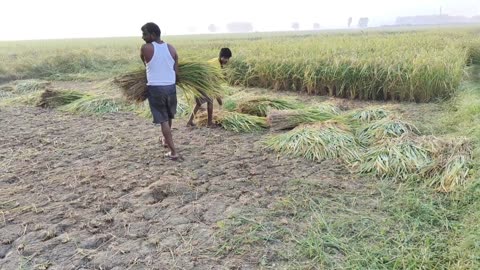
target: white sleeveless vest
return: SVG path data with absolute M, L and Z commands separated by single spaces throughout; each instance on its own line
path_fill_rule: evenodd
M 152 59 L 146 65 L 147 85 L 156 86 L 162 86 L 175 84 L 176 80 L 174 65 L 175 62 L 171 55 L 166 42 L 160 44 L 156 42 L 151 43 L 154 47 L 154 53 Z

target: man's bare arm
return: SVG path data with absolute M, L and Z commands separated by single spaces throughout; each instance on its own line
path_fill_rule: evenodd
M 153 57 L 154 51 L 153 45 L 151 44 L 144 44 L 141 48 L 140 59 L 141 57 L 142 61 L 144 64 L 145 65 L 150 62 Z

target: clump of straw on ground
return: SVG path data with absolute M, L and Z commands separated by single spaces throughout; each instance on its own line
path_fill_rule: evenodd
M 368 123 L 374 121 L 380 120 L 385 118 L 389 116 L 390 112 L 382 108 L 371 108 L 369 109 L 357 111 L 352 115 L 352 119 L 355 120 Z
M 468 179 L 470 170 L 470 163 L 472 160 L 472 153 L 473 147 L 471 142 L 465 138 L 441 139 L 431 137 L 427 137 L 424 141 L 429 144 L 437 144 L 437 151 L 433 153 L 435 160 L 435 164 L 424 173 L 424 178 L 429 179 L 429 185 L 435 187 L 438 191 L 449 192 L 455 189 L 456 187 L 465 185 Z
M 278 110 L 295 109 L 299 108 L 300 106 L 299 104 L 286 100 L 282 99 L 266 97 L 252 97 L 242 101 L 238 105 L 238 109 L 237 107 L 238 112 L 263 117 L 267 116 L 267 113 L 272 109 Z
M 327 108 L 311 108 L 309 109 L 287 110 L 274 110 L 270 111 L 267 117 L 268 124 L 272 130 L 280 130 L 291 129 L 301 124 L 313 123 L 316 122 L 329 120 L 334 118 L 338 115 L 331 110 Z
M 360 162 L 359 171 L 364 174 L 373 174 L 378 177 L 382 178 L 389 177 L 400 180 L 404 180 L 412 176 L 417 175 L 424 169 L 431 166 L 434 162 L 431 155 L 433 149 L 425 147 L 409 137 L 394 138 L 385 140 L 369 149 L 362 157 Z
M 359 158 L 360 149 L 353 135 L 346 126 L 336 121 L 326 121 L 326 122 L 308 125 L 302 125 L 284 134 L 277 135 L 273 136 L 266 141 L 267 147 L 275 151 L 283 154 L 305 158 L 309 160 L 318 161 L 329 159 L 340 159 L 347 163 L 353 162 Z
M 469 163 L 471 159 L 471 145 L 465 138 L 457 138 L 453 140 L 441 139 L 429 136 L 411 136 L 405 135 L 400 137 L 387 139 L 382 141 L 377 145 L 371 148 L 361 157 L 358 168 L 360 173 L 373 174 L 382 178 L 390 178 L 396 180 L 404 180 L 427 181 L 429 185 L 435 187 L 438 191 L 447 192 L 454 190 L 458 186 L 465 185 L 470 170 Z
M 86 96 L 85 94 L 77 91 L 69 90 L 65 91 L 53 90 L 49 90 L 47 89 L 40 94 L 40 98 L 36 105 L 37 106 L 45 108 L 55 108 L 60 107 L 73 102 Z
M 393 118 L 386 118 L 381 120 L 371 123 L 360 129 L 358 133 L 358 138 L 361 143 L 367 145 L 377 141 L 382 140 L 386 138 L 390 138 L 399 137 L 405 134 L 419 134 L 418 129 L 412 124 L 406 122 L 399 119 Z
M 214 120 L 215 124 L 219 125 L 225 129 L 236 132 L 252 132 L 261 131 L 269 127 L 268 126 L 264 117 L 253 116 L 251 115 L 233 112 L 221 111 L 217 111 L 214 116 Z M 207 125 L 207 113 L 203 112 L 196 115 L 197 125 Z
M 127 111 L 131 110 L 131 106 L 125 103 L 123 99 L 117 97 L 99 96 L 95 96 L 86 96 L 71 103 L 61 107 L 60 109 L 67 112 L 78 113 L 95 114 L 99 114 L 112 113 L 122 111 Z

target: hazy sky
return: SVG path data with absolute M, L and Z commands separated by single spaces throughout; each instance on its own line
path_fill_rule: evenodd
M 314 22 L 318 22 L 322 28 L 342 28 L 346 26 L 347 18 L 352 16 L 355 26 L 359 17 L 365 16 L 370 17 L 370 26 L 393 23 L 397 16 L 438 14 L 442 5 L 443 13 L 453 15 L 480 16 L 480 0 L 401 0 L 397 1 L 379 0 L 336 0 L 332 1 L 314 0 L 271 1 L 251 0 L 232 1 L 224 0 L 141 0 L 137 1 L 127 0 L 108 1 L 100 0 L 0 0 L 0 40 L 38 39 L 84 37 L 131 36 L 141 36 L 140 28 L 145 22 L 152 21 L 158 23 L 164 34 L 185 34 L 191 31 L 198 33 L 208 32 L 207 27 L 212 23 L 218 26 L 220 31 L 225 31 L 225 24 L 234 21 L 251 21 L 256 31 L 290 30 L 291 22 L 298 21 L 301 29 L 311 29 Z

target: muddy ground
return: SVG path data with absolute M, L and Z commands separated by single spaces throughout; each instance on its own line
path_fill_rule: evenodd
M 335 162 L 313 163 L 302 159 L 282 158 L 263 149 L 261 141 L 269 133 L 249 134 L 236 134 L 221 129 L 187 128 L 183 119 L 174 123 L 174 139 L 184 160 L 179 163 L 163 158 L 165 151 L 159 144 L 159 130 L 146 120 L 131 113 L 116 113 L 99 117 L 72 115 L 53 110 L 30 107 L 1 107 L 0 112 L 0 218 L 0 269 L 258 269 L 262 262 L 271 268 L 288 266 L 288 262 L 275 251 L 284 244 L 276 242 L 263 246 L 261 250 L 255 249 L 236 252 L 235 247 L 225 247 L 229 242 L 223 226 L 228 219 L 245 211 L 260 212 L 272 208 L 288 191 L 286 187 L 291 181 L 298 180 L 318 183 L 334 190 L 347 191 L 357 189 L 351 175 Z

